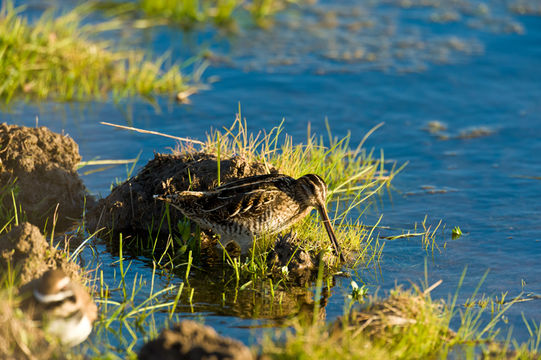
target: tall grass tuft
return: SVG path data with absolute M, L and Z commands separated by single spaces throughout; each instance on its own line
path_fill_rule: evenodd
M 238 115 L 232 126 L 223 130 L 212 130 L 208 135 L 202 151 L 212 153 L 219 153 L 223 156 L 240 156 L 248 161 L 256 161 L 262 163 L 269 169 L 273 167 L 277 168 L 280 172 L 296 178 L 309 173 L 316 173 L 325 180 L 329 187 L 329 195 L 336 200 L 343 195 L 356 196 L 360 193 L 371 196 L 383 186 L 389 186 L 393 178 L 402 169 L 394 166 L 388 170 L 384 168 L 384 159 L 382 154 L 379 158 L 374 156 L 373 151 L 368 152 L 362 147 L 366 137 L 352 150 L 351 145 L 351 138 L 350 133 L 342 138 L 334 137 L 328 128 L 328 140 L 312 134 L 308 126 L 306 143 L 296 143 L 291 136 L 283 133 L 283 123 L 267 132 L 261 131 L 255 134 L 248 130 L 247 122 Z
M 164 20 L 169 23 L 178 24 L 186 28 L 190 28 L 200 24 L 212 24 L 225 29 L 238 22 L 237 20 L 251 19 L 251 23 L 263 27 L 269 26 L 273 16 L 291 4 L 299 3 L 303 0 L 187 0 L 183 1 L 171 0 L 140 0 L 136 2 L 120 2 L 114 3 L 108 2 L 98 3 L 97 7 L 101 8 L 114 15 L 130 13 L 139 16 L 139 12 L 152 23 L 162 24 Z
M 122 97 L 139 95 L 148 96 L 155 94 L 183 91 L 187 86 L 178 66 L 172 66 L 165 70 L 164 59 L 151 60 L 141 51 L 134 50 L 124 51 L 114 50 L 111 41 L 96 40 L 96 35 L 119 24 L 111 23 L 89 24 L 83 25 L 84 14 L 88 9 L 88 5 L 82 5 L 60 16 L 56 16 L 52 10 L 48 10 L 32 24 L 21 14 L 23 7 L 14 7 L 12 0 L 3 1 L 0 13 L 0 97 L 7 103 L 17 96 L 29 99 L 51 99 L 63 101 L 107 98 L 111 93 L 115 99 Z
M 337 235 L 344 251 L 348 253 L 354 253 L 365 264 L 378 259 L 381 253 L 381 248 L 378 242 L 373 240 L 372 233 L 360 222 L 360 216 L 365 210 L 373 197 L 384 188 L 389 186 L 393 178 L 401 169 L 393 166 L 389 169 L 385 169 L 383 156 L 376 158 L 371 151 L 367 152 L 363 147 L 364 139 L 352 149 L 350 134 L 342 138 L 336 138 L 328 129 L 328 139 L 312 135 L 309 127 L 306 143 L 296 143 L 292 137 L 283 133 L 282 124 L 266 132 L 253 133 L 248 130 L 246 121 L 241 120 L 240 111 L 231 127 L 220 130 L 213 130 L 208 133 L 202 151 L 226 157 L 239 156 L 247 161 L 263 163 L 269 172 L 273 167 L 281 173 L 297 178 L 308 173 L 315 173 L 322 177 L 328 185 L 328 205 L 330 217 L 334 219 Z M 317 252 L 330 248 L 326 232 L 321 228 L 315 212 L 294 228 L 298 235 L 303 249 Z M 179 151 L 194 151 L 189 147 Z

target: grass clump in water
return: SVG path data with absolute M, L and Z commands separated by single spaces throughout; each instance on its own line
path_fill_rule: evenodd
M 371 198 L 391 183 L 392 179 L 402 169 L 385 169 L 383 153 L 380 158 L 374 157 L 373 152 L 367 152 L 362 147 L 367 136 L 375 129 L 371 130 L 352 151 L 349 134 L 341 139 L 334 137 L 328 128 L 328 141 L 312 134 L 308 127 L 306 143 L 295 143 L 291 136 L 282 134 L 283 130 L 282 125 L 274 128 L 268 133 L 261 132 L 257 134 L 249 133 L 246 122 L 241 121 L 240 112 L 231 128 L 220 131 L 216 130 L 208 134 L 203 151 L 226 157 L 239 156 L 244 159 L 264 164 L 270 172 L 271 167 L 279 172 L 296 178 L 311 173 L 321 176 L 328 185 L 328 205 L 329 215 L 334 223 L 338 238 L 345 253 L 355 252 L 367 261 L 381 253 L 380 245 L 372 243 L 372 233 L 361 224 L 360 216 L 369 205 Z M 302 242 L 302 247 L 309 250 L 319 251 L 330 247 L 326 232 L 320 227 L 314 211 L 306 219 L 292 229 L 298 232 L 297 238 L 307 240 Z M 362 244 L 373 250 L 368 254 Z M 358 217 L 352 219 L 353 213 Z
M 263 27 L 269 26 L 274 15 L 279 12 L 285 9 L 288 5 L 301 2 L 297 0 L 197 0 L 184 1 L 168 0 L 140 0 L 134 3 L 124 3 L 104 2 L 98 5 L 99 8 L 105 9 L 114 14 L 137 14 L 141 11 L 144 17 L 156 20 L 162 19 L 168 22 L 179 24 L 184 27 L 189 28 L 202 23 L 210 23 L 222 27 L 229 27 L 236 24 L 236 20 L 249 17 L 255 25 Z
M 294 320 L 293 330 L 285 330 L 285 343 L 276 343 L 268 339 L 263 344 L 263 352 L 275 359 L 300 359 L 304 358 L 323 359 L 396 359 L 425 358 L 438 352 L 451 335 L 446 325 L 446 318 L 441 314 L 442 304 L 438 302 L 432 302 L 427 296 L 396 288 L 385 300 L 373 298 L 368 306 L 361 311 L 353 311 L 333 324 L 321 324 L 319 321 L 313 324 L 304 324 Z
M 498 324 L 504 313 L 514 302 L 510 303 L 499 311 L 487 322 L 484 308 L 469 308 L 464 311 L 455 306 L 456 296 L 450 304 L 440 300 L 431 300 L 430 292 L 440 281 L 424 291 L 415 286 L 409 290 L 404 290 L 399 286 L 390 291 L 389 296 L 383 299 L 373 296 L 358 310 L 346 311 L 346 315 L 329 324 L 320 321 L 310 322 L 297 318 L 290 322 L 290 328 L 267 336 L 261 346 L 262 352 L 272 359 L 403 359 L 450 358 L 478 359 L 482 352 L 483 358 L 498 359 L 538 359 L 541 332 L 538 327 L 531 327 L 531 339 L 522 344 L 511 343 L 510 337 L 504 342 L 497 341 L 496 337 L 500 331 Z M 460 324 L 456 332 L 451 329 L 451 320 L 457 317 L 461 319 Z
M 32 24 L 21 14 L 22 8 L 15 8 L 12 1 L 4 1 L 0 13 L 0 97 L 7 103 L 16 96 L 37 99 L 51 99 L 64 101 L 75 100 L 86 100 L 94 98 L 107 98 L 111 92 L 115 98 L 138 95 L 149 96 L 153 94 L 183 91 L 187 86 L 178 66 L 173 66 L 164 71 L 164 59 L 149 61 L 143 52 L 134 50 L 126 51 L 113 50 L 111 41 L 93 40 L 96 34 L 110 27 L 110 23 L 82 25 L 83 13 L 87 10 L 85 6 L 79 7 L 63 15 L 55 17 L 53 11 L 47 11 Z
M 384 167 L 384 156 L 377 158 L 362 148 L 364 140 L 352 150 L 349 135 L 339 139 L 330 134 L 327 141 L 308 132 L 306 143 L 298 143 L 284 133 L 281 125 L 267 132 L 251 133 L 239 114 L 231 127 L 209 132 L 205 141 L 186 141 L 173 155 L 158 155 L 146 165 L 138 175 L 118 186 L 91 215 L 91 229 L 98 228 L 97 220 L 110 231 L 109 241 L 113 246 L 118 243 L 118 234 L 123 232 L 132 254 L 148 256 L 162 269 L 172 269 L 183 276 L 192 267 L 192 273 L 197 273 L 199 268 L 223 274 L 218 285 L 233 284 L 235 289 L 266 292 L 280 291 L 282 286 L 269 288 L 269 279 L 275 285 L 279 282 L 297 286 L 313 279 L 320 263 L 325 264 L 326 273 L 340 271 L 339 258 L 331 253 L 331 243 L 316 211 L 283 234 L 263 236 L 256 241 L 252 253 L 245 257 L 226 256 L 219 251 L 228 244 L 219 242 L 169 206 L 158 207 L 153 197 L 157 190 L 153 184 L 166 184 L 159 191 L 165 193 L 184 190 L 207 190 L 243 176 L 276 172 L 296 178 L 311 173 L 321 176 L 329 186 L 327 208 L 348 266 L 375 266 L 381 255 L 383 246 L 376 239 L 373 227 L 364 226 L 360 219 L 374 196 L 387 186 L 400 169 Z M 141 226 L 134 230 L 132 218 L 139 218 Z M 133 205 L 116 207 L 117 201 L 130 205 L 134 200 Z M 113 215 L 101 217 L 102 211 Z

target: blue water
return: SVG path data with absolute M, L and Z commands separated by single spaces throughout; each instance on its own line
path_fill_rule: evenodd
M 325 134 L 325 118 L 329 121 L 334 135 L 340 137 L 351 131 L 352 144 L 358 143 L 367 131 L 381 122 L 386 123 L 367 140 L 365 147 L 385 150 L 385 159 L 408 164 L 394 180 L 391 195 L 384 195 L 362 220 L 373 225 L 383 213 L 381 236 L 394 235 L 410 230 L 427 216 L 427 223 L 434 226 L 441 220 L 446 227 L 436 238 L 440 251 L 424 251 L 419 239 L 387 240 L 378 272 L 360 272 L 353 279 L 383 290 L 423 279 L 425 262 L 428 266 L 429 284 L 442 278 L 443 282 L 432 294 L 445 299 L 456 290 L 462 271 L 467 267 L 467 275 L 460 290 L 459 302 L 464 302 L 473 292 L 486 270 L 490 271 L 480 292 L 494 297 L 508 291 L 511 298 L 521 292 L 541 294 L 541 180 L 532 178 L 541 175 L 541 16 L 518 16 L 510 11 L 503 2 L 490 2 L 489 14 L 478 14 L 478 2 L 423 7 L 403 8 L 390 1 L 358 5 L 352 0 L 338 4 L 324 2 L 306 15 L 296 10 L 278 18 L 278 24 L 286 24 L 273 31 L 252 30 L 231 38 L 208 31 L 180 35 L 176 29 L 160 28 L 145 31 L 140 37 L 152 40 L 147 46 L 155 51 L 171 50 L 174 56 L 190 56 L 204 45 L 229 61 L 212 63 L 202 78 L 220 78 L 209 89 L 192 96 L 190 105 L 179 105 L 167 98 L 157 98 L 157 106 L 140 101 L 126 101 L 116 105 L 108 101 L 78 104 L 18 104 L 0 114 L 0 121 L 33 126 L 37 115 L 40 123 L 56 131 L 64 130 L 78 142 L 83 159 L 129 159 L 141 155 L 140 165 L 175 144 L 168 139 L 110 128 L 98 123 L 106 121 L 159 131 L 179 136 L 202 139 L 208 129 L 231 125 L 240 102 L 249 126 L 255 132 L 277 126 L 283 118 L 285 130 L 299 142 L 304 140 L 309 122 L 314 133 Z M 240 328 L 260 322 L 221 314 L 219 303 L 207 311 L 183 316 L 204 316 L 207 323 L 246 342 L 253 342 L 262 332 Z M 520 314 L 539 323 L 541 319 L 541 299 L 514 304 L 507 314 L 514 336 L 523 341 L 528 335 Z M 91 193 L 106 196 L 114 179 L 126 179 L 126 169 L 121 166 L 106 171 L 82 176 Z M 339 279 L 327 306 L 328 320 L 342 314 L 344 299 L 349 290 L 349 279 Z M 433 120 L 447 123 L 449 140 L 442 140 L 423 129 Z M 323 12 L 337 11 L 339 25 L 325 29 L 316 26 Z M 480 126 L 488 128 L 491 134 L 477 138 L 464 139 L 456 137 L 461 131 Z M 353 34 L 345 30 L 346 26 L 360 19 L 374 21 L 366 30 Z M 458 20 L 447 23 L 434 22 L 435 15 L 458 14 Z M 359 54 L 374 53 L 372 61 L 350 60 L 355 51 Z M 458 225 L 465 235 L 451 241 L 450 230 Z M 446 191 L 432 194 L 424 186 Z

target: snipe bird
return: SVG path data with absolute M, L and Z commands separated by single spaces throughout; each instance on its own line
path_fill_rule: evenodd
M 327 185 L 319 175 L 309 174 L 296 179 L 286 175 L 271 174 L 254 176 L 240 179 L 220 186 L 208 191 L 184 191 L 164 196 L 155 195 L 155 198 L 166 201 L 204 229 L 209 229 L 221 236 L 224 245 L 231 241 L 237 242 L 241 249 L 242 253 L 246 253 L 255 239 L 265 233 L 274 234 L 286 229 L 304 218 L 314 207 L 318 210 L 335 252 L 343 260 L 343 256 L 327 213 L 325 204 L 327 192 Z
M 97 307 L 88 293 L 80 284 L 70 279 L 62 270 L 52 269 L 44 273 L 40 278 L 33 280 L 21 288 L 21 294 L 26 295 L 26 307 L 32 307 L 34 316 L 43 322 L 43 326 L 46 331 L 58 337 L 61 343 L 67 346 L 74 346 L 85 340 L 91 332 L 93 322 L 97 317 Z

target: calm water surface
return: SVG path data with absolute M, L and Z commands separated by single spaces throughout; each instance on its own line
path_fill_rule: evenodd
M 424 263 L 428 264 L 429 282 L 444 281 L 432 294 L 443 299 L 454 293 L 463 269 L 469 270 L 460 292 L 462 302 L 472 293 L 486 270 L 490 272 L 480 291 L 492 297 L 508 291 L 510 296 L 523 292 L 541 294 L 541 180 L 531 177 L 541 177 L 541 16 L 518 16 L 498 1 L 490 2 L 487 13 L 475 3 L 460 2 L 447 6 L 402 8 L 390 1 L 360 5 L 352 1 L 322 3 L 306 13 L 293 11 L 279 18 L 276 32 L 252 31 L 228 39 L 209 31 L 180 35 L 177 30 L 158 28 L 140 34 L 154 51 L 172 50 L 173 55 L 184 59 L 205 44 L 225 61 L 211 64 L 203 79 L 220 77 L 209 89 L 193 96 L 191 105 L 179 105 L 164 98 L 157 99 L 156 107 L 139 100 L 115 105 L 108 101 L 82 104 L 18 104 L 0 114 L 1 121 L 32 126 L 39 115 L 39 123 L 59 132 L 63 129 L 77 141 L 84 160 L 134 158 L 141 152 L 141 164 L 175 144 L 166 139 L 100 126 L 99 121 L 126 124 L 185 137 L 200 138 L 211 128 L 231 125 L 239 101 L 249 126 L 255 132 L 277 126 L 284 117 L 284 128 L 298 143 L 305 139 L 308 122 L 315 133 L 324 134 L 326 117 L 336 137 L 351 133 L 353 145 L 359 142 L 367 131 L 379 123 L 386 123 L 366 142 L 366 148 L 384 149 L 385 159 L 408 164 L 394 181 L 391 196 L 386 195 L 364 218 L 365 224 L 374 224 L 383 213 L 381 236 L 411 230 L 427 216 L 427 224 L 436 225 L 441 219 L 447 228 L 436 239 L 442 251 L 425 252 L 418 239 L 387 241 L 378 273 L 359 271 L 353 279 L 383 290 L 424 278 Z M 183 316 L 205 317 L 205 322 L 248 343 L 260 336 L 261 331 L 244 328 L 259 322 L 229 315 L 217 304 L 191 315 L 187 307 Z M 515 336 L 523 340 L 528 336 L 520 315 L 541 322 L 541 299 L 515 304 L 507 314 Z M 126 179 L 125 167 L 82 176 L 91 193 L 106 196 L 114 179 Z M 349 279 L 339 279 L 327 306 L 328 320 L 343 313 L 344 298 L 349 290 Z M 445 141 L 423 129 L 434 120 L 448 124 Z M 463 131 L 481 127 L 489 129 L 487 136 L 466 139 L 458 136 Z M 105 269 L 117 259 L 104 251 L 101 255 L 107 277 L 113 276 Z M 458 225 L 466 235 L 451 241 L 450 230 Z M 151 273 L 141 260 L 136 260 L 135 266 L 141 273 Z M 441 17 L 455 20 L 440 23 Z M 355 26 L 365 27 L 355 32 Z

